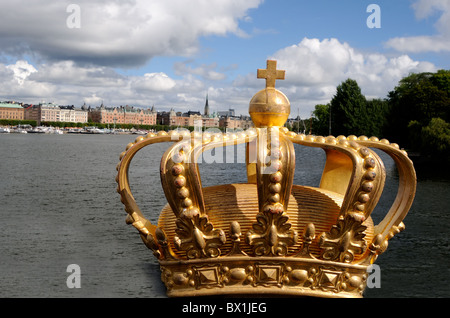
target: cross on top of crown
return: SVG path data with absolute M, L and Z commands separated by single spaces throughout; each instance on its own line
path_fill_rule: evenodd
M 275 83 L 277 79 L 282 80 L 286 79 L 285 78 L 285 71 L 283 70 L 278 70 L 276 69 L 277 63 L 277 61 L 273 60 L 268 60 L 267 63 L 267 69 L 258 69 L 257 72 L 257 78 L 262 78 L 266 79 L 266 88 L 275 88 Z

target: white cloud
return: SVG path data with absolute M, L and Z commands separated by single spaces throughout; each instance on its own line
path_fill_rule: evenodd
M 226 75 L 222 72 L 219 72 L 215 70 L 217 67 L 217 63 L 213 63 L 209 65 L 203 64 L 201 66 L 194 68 L 188 65 L 190 61 L 184 62 L 176 62 L 174 65 L 175 74 L 180 75 L 191 74 L 201 76 L 203 79 L 208 80 L 217 81 L 226 79 Z
M 137 77 L 133 78 L 131 85 L 134 90 L 141 92 L 163 92 L 168 91 L 175 87 L 176 84 L 174 80 L 170 78 L 164 73 L 147 73 L 141 77 Z
M 245 35 L 239 27 L 239 22 L 247 19 L 247 10 L 260 6 L 261 0 L 236 1 L 222 0 L 190 0 L 187 6 L 185 0 L 130 0 L 126 1 L 80 0 L 76 2 L 80 9 L 80 28 L 68 28 L 67 19 L 72 15 L 65 10 L 72 1 L 50 2 L 46 0 L 29 1 L 25 0 L 0 1 L 0 12 L 9 12 L 0 18 L 0 51 L 10 56 L 19 56 L 27 53 L 43 57 L 51 61 L 72 60 L 78 63 L 93 63 L 99 65 L 125 67 L 142 65 L 155 56 L 174 55 L 189 56 L 198 50 L 198 37 L 212 35 L 224 36 L 228 34 Z
M 141 76 L 131 76 L 127 77 L 117 73 L 113 68 L 101 66 L 80 66 L 71 61 L 48 63 L 34 66 L 25 61 L 20 61 L 10 65 L 0 64 L 0 77 L 2 81 L 0 88 L 0 99 L 13 100 L 28 103 L 37 103 L 41 101 L 49 101 L 64 105 L 64 104 L 80 106 L 84 103 L 94 106 L 99 106 L 102 101 L 105 105 L 116 106 L 123 105 L 150 106 L 154 105 L 166 108 L 175 105 L 180 108 L 187 107 L 186 101 L 192 102 L 191 107 L 195 108 L 197 102 L 202 103 L 201 99 L 205 91 L 203 82 L 189 74 L 177 80 L 170 78 L 166 73 L 147 73 Z
M 435 35 L 424 36 L 396 37 L 391 39 L 386 42 L 386 46 L 401 52 L 410 53 L 433 52 L 437 53 L 444 52 L 450 52 L 450 1 L 446 0 L 418 0 L 412 6 L 415 11 L 416 18 L 421 20 L 429 17 L 437 12 L 441 14 L 435 25 L 437 32 Z
M 450 52 L 450 38 L 442 36 L 417 36 L 415 37 L 398 37 L 390 39 L 386 42 L 386 46 L 402 52 L 416 53 L 429 52 L 439 53 L 442 52 Z
M 34 72 L 30 77 L 30 80 L 58 85 L 85 87 L 121 87 L 125 85 L 125 78 L 109 67 L 99 66 L 88 66 L 78 65 L 72 61 L 58 61 L 60 62 L 48 63 L 39 65 L 39 71 Z
M 289 98 L 293 107 L 300 107 L 303 116 L 309 116 L 315 105 L 321 103 L 328 103 L 335 93 L 337 85 L 349 78 L 356 80 L 364 93 L 368 98 L 385 98 L 388 92 L 394 88 L 402 78 L 412 72 L 436 71 L 436 67 L 432 63 L 415 61 L 406 55 L 394 57 L 388 57 L 379 53 L 366 53 L 360 52 L 346 43 L 342 43 L 336 39 L 326 39 L 322 40 L 305 38 L 299 44 L 284 48 L 273 54 L 272 58 L 278 60 L 278 68 L 287 70 L 285 81 L 278 81 L 277 85 Z
M 30 64 L 26 61 L 22 60 L 19 60 L 14 64 L 6 66 L 7 69 L 12 70 L 12 71 L 14 75 L 14 79 L 20 84 L 18 85 L 23 85 L 24 81 L 27 77 L 33 73 L 37 72 L 37 70 Z
M 39 71 L 34 66 L 23 60 L 19 60 L 15 64 L 5 65 L 0 63 L 0 76 L 2 85 L 0 85 L 0 96 L 5 99 L 15 99 L 20 96 L 19 102 L 23 100 L 21 99 L 33 98 L 34 100 L 42 98 L 44 96 L 50 95 L 56 93 L 52 86 L 46 83 L 36 82 L 30 79 L 30 75 L 34 74 Z

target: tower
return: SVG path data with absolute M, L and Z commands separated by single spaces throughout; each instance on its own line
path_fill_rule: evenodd
M 205 116 L 209 117 L 210 115 L 210 111 L 208 101 L 208 93 L 206 96 L 206 101 L 204 109 L 204 116 Z

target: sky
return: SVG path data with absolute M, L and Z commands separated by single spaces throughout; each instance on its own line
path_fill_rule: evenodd
M 160 0 L 58 0 L 0 0 L 0 101 L 12 100 L 33 104 L 51 102 L 61 105 L 119 106 L 154 107 L 158 111 L 166 111 L 172 108 L 177 111 L 203 111 L 207 94 L 211 112 L 234 109 L 237 115 L 248 115 L 249 102 L 254 94 L 265 87 L 264 80 L 256 78 L 257 69 L 266 67 L 266 59 L 277 59 L 279 69 L 286 70 L 286 79 L 277 81 L 276 87 L 288 97 L 291 103 L 291 117 L 309 118 L 316 104 L 327 104 L 336 92 L 336 87 L 348 78 L 356 80 L 366 98 L 386 98 L 402 78 L 411 73 L 434 72 L 440 69 L 450 69 L 450 0 Z

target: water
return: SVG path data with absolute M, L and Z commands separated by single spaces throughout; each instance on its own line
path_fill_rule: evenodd
M 124 222 L 126 214 L 116 192 L 115 176 L 119 155 L 136 136 L 126 135 L 30 135 L 10 134 L 0 136 L 0 297 L 16 298 L 59 297 L 136 297 L 165 298 L 165 288 L 160 281 L 159 267 L 151 252 L 143 245 L 136 230 Z M 405 221 L 406 230 L 392 239 L 386 253 L 380 256 L 376 263 L 382 268 L 380 289 L 366 289 L 365 297 L 449 297 L 450 289 L 447 279 L 449 275 L 449 207 L 446 201 L 450 188 L 449 180 L 425 179 L 419 180 L 416 198 L 410 212 Z M 136 155 L 130 170 L 131 188 L 142 210 L 151 221 L 156 223 L 159 212 L 165 203 L 159 179 L 159 161 L 168 144 L 163 144 L 144 149 Z M 295 183 L 318 186 L 324 158 L 321 150 L 309 149 L 304 153 L 298 153 Z M 221 164 L 212 166 L 202 163 L 201 168 L 203 186 L 225 183 L 246 181 L 244 164 Z M 392 204 L 396 187 L 396 175 L 391 162 L 384 157 L 388 173 L 392 175 L 375 214 L 381 214 Z M 68 289 L 66 281 L 70 274 L 66 271 L 69 264 L 78 264 L 81 269 L 81 289 Z

